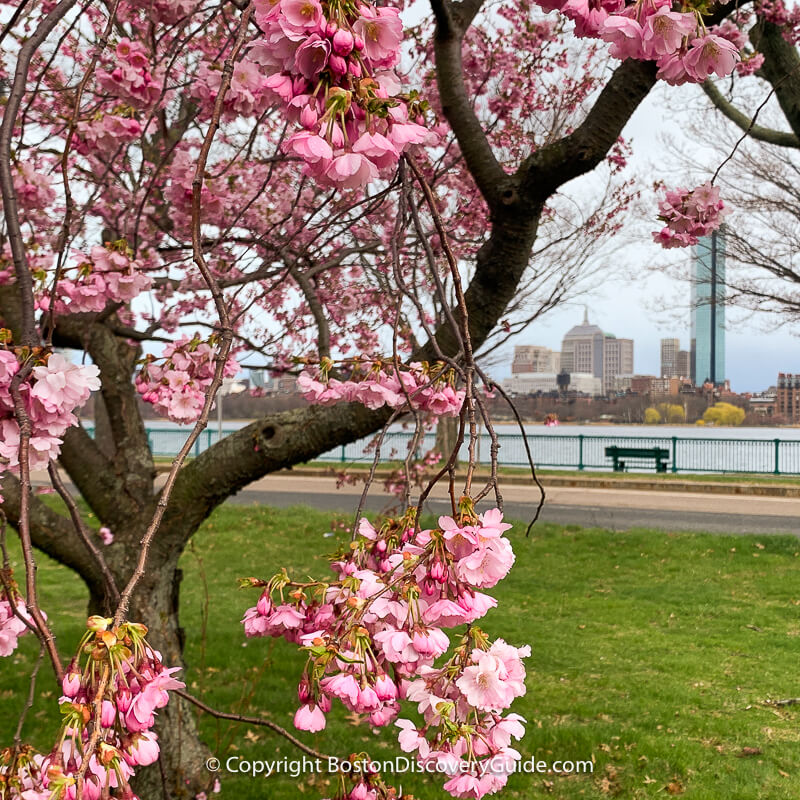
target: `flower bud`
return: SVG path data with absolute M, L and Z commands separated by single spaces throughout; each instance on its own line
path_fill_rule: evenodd
M 333 49 L 335 53 L 343 57 L 348 55 L 352 52 L 354 45 L 354 35 L 347 30 L 341 29 L 336 31 L 332 38 Z
M 68 671 L 62 680 L 62 690 L 64 695 L 69 698 L 72 699 L 77 696 L 81 686 L 81 675 L 76 671 Z
M 112 702 L 103 699 L 101 709 L 101 727 L 106 728 L 110 728 L 113 726 L 116 719 L 116 713 L 117 711 Z
M 330 55 L 328 62 L 328 67 L 335 75 L 343 75 L 347 73 L 348 69 L 346 60 L 335 53 Z
M 315 127 L 318 121 L 318 113 L 312 106 L 304 106 L 300 113 L 300 122 L 303 127 L 307 129 L 311 129 Z

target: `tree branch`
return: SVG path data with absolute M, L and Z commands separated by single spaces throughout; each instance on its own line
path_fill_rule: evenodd
M 723 115 L 736 124 L 739 128 L 748 133 L 751 138 L 781 147 L 796 148 L 800 147 L 800 138 L 794 133 L 779 131 L 760 125 L 751 125 L 752 118 L 741 111 L 725 98 L 712 81 L 708 80 L 702 84 L 702 88 L 713 104 Z
M 24 96 L 30 63 L 36 51 L 77 0 L 62 0 L 40 23 L 35 32 L 24 42 L 17 57 L 14 78 L 0 127 L 0 189 L 2 193 L 3 209 L 14 266 L 21 314 L 21 343 L 31 346 L 37 343 L 34 306 L 33 279 L 29 268 L 21 230 L 18 205 L 11 167 L 11 143 L 21 102 Z
M 795 47 L 784 39 L 781 28 L 764 20 L 759 20 L 758 24 L 750 31 L 750 38 L 755 48 L 764 55 L 764 62 L 758 74 L 766 79 L 773 87 L 780 106 L 789 125 L 796 136 L 800 137 L 800 57 Z
M 499 164 L 468 96 L 463 76 L 462 52 L 462 40 L 468 26 L 459 24 L 454 18 L 451 4 L 446 0 L 430 0 L 436 23 L 434 42 L 438 88 L 443 111 L 455 135 L 466 164 L 484 198 L 492 209 L 502 202 L 503 194 L 510 191 L 511 179 Z
M 546 199 L 563 184 L 595 168 L 618 139 L 627 121 L 655 84 L 657 69 L 655 63 L 628 59 L 616 68 L 584 120 L 571 134 L 536 151 L 523 163 L 517 173 L 520 183 L 522 197 L 529 201 Z

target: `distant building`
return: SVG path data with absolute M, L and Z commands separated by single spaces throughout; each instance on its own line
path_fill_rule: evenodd
M 547 393 L 560 391 L 558 380 L 559 376 L 555 373 L 528 373 L 515 375 L 503 381 L 503 388 L 508 392 L 521 395 L 526 394 Z M 567 391 L 596 396 L 602 394 L 602 381 L 590 374 L 580 373 L 570 373 Z
M 609 334 L 605 334 L 603 341 L 603 367 L 602 376 L 604 393 L 608 394 L 614 392 L 615 379 L 621 376 L 632 375 L 634 358 L 633 351 L 633 339 L 619 339 Z
M 633 375 L 630 379 L 630 391 L 635 394 L 645 396 L 650 395 L 652 392 L 653 381 L 657 380 L 656 376 L 652 375 Z
M 617 394 L 624 394 L 631 391 L 631 382 L 633 376 L 629 375 L 624 376 L 616 376 L 613 380 L 613 386 L 612 391 Z
M 724 228 L 705 237 L 701 237 L 693 250 L 691 294 L 691 321 L 690 376 L 695 385 L 700 386 L 706 382 L 718 385 L 725 383 L 725 241 Z
M 678 366 L 678 354 L 680 351 L 680 339 L 676 338 L 662 338 L 660 342 L 660 375 L 667 378 L 679 375 Z
M 560 353 L 542 346 L 530 345 L 515 346 L 511 370 L 513 375 L 531 373 L 558 373 L 560 369 Z
M 563 338 L 561 352 L 561 369 L 570 374 L 576 373 L 590 374 L 596 377 L 602 377 L 603 357 L 603 330 L 588 322 L 588 310 L 586 310 L 582 324 L 575 326 L 569 330 Z
M 749 407 L 751 412 L 757 416 L 766 417 L 771 417 L 776 415 L 777 399 L 777 391 L 776 387 L 771 387 L 766 391 L 754 394 L 748 398 Z
M 631 375 L 633 371 L 634 351 L 633 339 L 618 339 L 611 334 L 605 333 L 597 326 L 589 322 L 587 309 L 582 323 L 569 330 L 562 341 L 561 358 L 561 370 L 570 374 L 588 374 L 600 379 L 603 393 L 615 392 L 615 380 L 618 376 Z
M 775 411 L 777 415 L 787 418 L 794 422 L 800 421 L 800 374 L 779 373 L 776 391 L 776 398 Z
M 663 378 L 682 378 L 689 379 L 691 371 L 691 359 L 690 352 L 685 350 L 680 350 L 680 339 L 676 338 L 662 338 L 660 342 L 660 376 Z
M 691 375 L 691 356 L 689 351 L 683 350 L 679 350 L 676 360 L 676 375 L 681 378 L 690 379 Z

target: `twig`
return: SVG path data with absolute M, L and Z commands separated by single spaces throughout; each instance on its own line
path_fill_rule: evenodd
M 75 501 L 64 484 L 55 463 L 51 461 L 48 465 L 48 472 L 54 487 L 63 500 L 67 507 L 75 529 L 83 543 L 96 562 L 105 582 L 108 595 L 107 601 L 115 605 L 119 602 L 120 594 L 113 575 L 102 553 L 93 540 L 90 533 L 81 516 Z
M 62 682 L 64 671 L 55 644 L 55 638 L 47 623 L 39 604 L 36 576 L 37 568 L 33 552 L 30 528 L 30 505 L 31 489 L 30 466 L 30 443 L 32 428 L 21 394 L 21 383 L 30 375 L 31 367 L 29 362 L 21 367 L 12 380 L 9 389 L 13 401 L 15 417 L 19 427 L 19 440 L 20 502 L 18 532 L 22 548 L 26 582 L 26 610 L 36 624 L 38 634 L 48 653 L 58 682 Z
M 235 43 L 225 63 L 212 117 L 198 160 L 193 181 L 192 214 L 192 236 L 193 258 L 212 296 L 219 319 L 221 334 L 217 352 L 214 376 L 206 392 L 202 411 L 193 429 L 173 462 L 152 519 L 141 541 L 141 548 L 135 569 L 122 593 L 114 619 L 114 626 L 118 627 L 125 617 L 134 589 L 144 575 L 149 550 L 167 507 L 179 471 L 192 447 L 202 431 L 206 428 L 214 398 L 222 382 L 224 369 L 231 346 L 233 334 L 224 296 L 215 277 L 207 267 L 203 253 L 200 231 L 201 193 L 206 162 L 221 117 L 224 98 L 230 86 L 235 60 L 245 41 L 248 23 L 253 10 L 250 4 L 242 16 Z
M 36 663 L 31 674 L 27 699 L 24 707 L 20 715 L 14 737 L 14 745 L 17 749 L 21 744 L 21 736 L 24 722 L 28 712 L 32 707 L 35 699 L 35 691 L 36 679 L 43 660 L 45 649 L 43 643 L 40 643 L 40 648 Z
M 776 700 L 767 700 L 763 701 L 765 705 L 777 707 L 783 707 L 795 705 L 800 704 L 800 698 L 786 698 L 788 699 Z
M 0 188 L 2 192 L 3 210 L 13 260 L 21 311 L 21 324 L 22 344 L 32 346 L 37 343 L 33 286 L 33 277 L 28 265 L 19 217 L 19 209 L 11 169 L 11 142 L 19 110 L 25 90 L 30 64 L 35 52 L 77 0 L 61 0 L 40 23 L 35 32 L 21 46 L 17 59 L 13 83 L 5 108 L 0 131 Z
M 246 724 L 267 727 L 285 738 L 303 752 L 315 758 L 326 760 L 333 758 L 309 747 L 281 726 L 269 720 L 220 711 L 212 708 L 202 701 L 182 690 L 178 689 L 173 692 L 215 718 L 238 722 Z
M 795 72 L 800 69 L 799 65 L 789 72 L 773 85 L 767 95 L 761 103 L 756 109 L 747 128 L 741 136 L 735 143 L 731 151 L 723 161 L 718 166 L 710 182 L 713 185 L 723 167 L 732 159 L 742 142 L 748 137 L 756 122 L 759 115 L 779 86 L 791 76 Z

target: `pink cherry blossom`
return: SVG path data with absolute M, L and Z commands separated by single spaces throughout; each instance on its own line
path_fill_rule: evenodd
M 740 58 L 737 48 L 728 40 L 712 34 L 708 34 L 692 40 L 691 46 L 683 60 L 687 72 L 698 82 L 702 82 L 714 74 L 724 77 L 730 74 Z
M 308 704 L 300 707 L 295 714 L 294 719 L 294 724 L 297 729 L 312 732 L 317 732 L 323 730 L 326 725 L 326 717 L 318 705 Z

